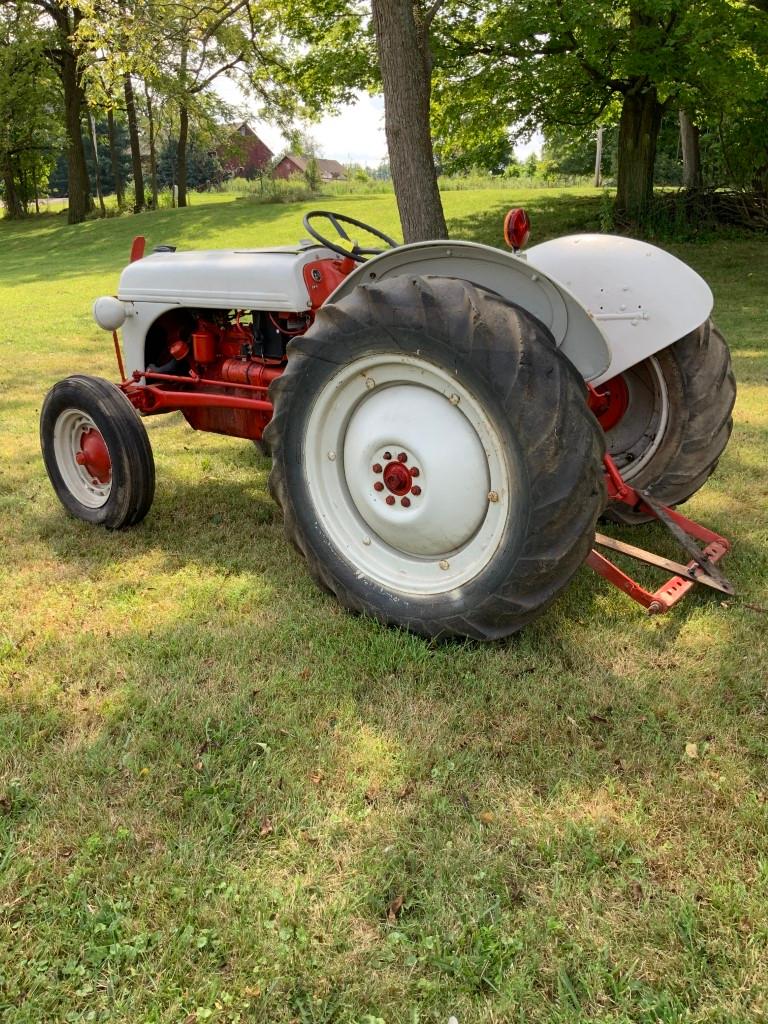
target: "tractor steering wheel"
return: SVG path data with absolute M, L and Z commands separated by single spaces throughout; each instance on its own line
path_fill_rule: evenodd
M 377 229 L 353 218 L 337 213 L 321 210 L 316 210 L 307 213 L 303 218 L 303 225 L 310 235 L 320 243 L 341 256 L 349 258 L 359 263 L 365 262 L 368 257 L 378 255 L 390 248 L 397 247 L 398 243 L 393 239 Z M 384 248 L 361 247 L 349 235 L 344 228 L 344 223 L 360 229 L 386 243 Z M 337 242 L 333 242 L 319 232 L 312 224 L 312 220 L 321 218 L 328 219 L 340 238 L 348 243 L 347 247 Z

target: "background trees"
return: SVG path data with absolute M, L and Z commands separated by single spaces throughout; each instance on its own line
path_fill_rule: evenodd
M 0 0 L 0 155 L 6 216 L 22 216 L 39 188 L 45 189 L 54 158 L 65 142 L 70 222 L 88 215 L 97 179 L 123 203 L 128 179 L 133 210 L 155 205 L 166 181 L 177 188 L 179 206 L 187 203 L 192 146 L 199 183 L 202 155 L 217 152 L 230 114 L 214 87 L 224 76 L 235 80 L 243 94 L 286 129 L 297 116 L 311 116 L 350 97 L 356 88 L 383 89 L 389 162 L 406 240 L 446 235 L 436 170 L 458 175 L 478 168 L 497 175 L 514 166 L 514 141 L 528 133 L 543 131 L 547 141 L 540 172 L 591 174 L 596 128 L 605 127 L 604 171 L 615 181 L 617 223 L 639 229 L 652 202 L 654 184 L 682 185 L 690 191 L 725 186 L 768 196 L 768 3 L 764 0 L 566 0 L 283 0 L 75 0 Z
M 618 125 L 616 172 L 618 213 L 630 221 L 639 219 L 651 200 L 658 140 L 664 114 L 681 112 L 686 154 L 693 169 L 698 155 L 698 128 L 701 123 L 722 121 L 734 107 L 740 108 L 765 91 L 766 54 L 764 16 L 740 0 L 621 0 L 608 6 L 595 0 L 528 0 L 491 2 L 479 6 L 457 7 L 445 31 L 444 57 L 436 74 L 436 99 L 443 123 L 460 127 L 472 122 L 471 108 L 487 110 L 491 121 L 528 130 L 566 131 L 574 137 L 601 123 Z M 700 177 L 692 168 L 689 183 L 698 184 Z
M 45 187 L 58 150 L 63 145 L 63 130 L 54 113 L 60 102 L 60 87 L 46 58 L 46 48 L 54 44 L 53 34 L 35 32 L 31 12 L 21 4 L 9 4 L 0 8 L 0 165 L 4 200 L 8 215 L 15 218 L 25 216 L 28 205 L 36 200 L 40 189 Z

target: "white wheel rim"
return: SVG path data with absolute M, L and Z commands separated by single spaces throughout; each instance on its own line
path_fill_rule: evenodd
M 306 480 L 321 525 L 341 554 L 356 567 L 359 576 L 401 593 L 424 595 L 444 593 L 469 582 L 489 564 L 500 543 L 511 513 L 520 505 L 502 442 L 478 399 L 451 374 L 419 357 L 388 353 L 367 355 L 340 369 L 317 396 L 307 421 L 303 445 Z
M 606 435 L 607 450 L 615 459 L 624 479 L 629 482 L 643 470 L 655 455 L 664 440 L 669 420 L 669 396 L 667 386 L 659 360 L 653 356 L 624 372 L 623 376 L 629 391 L 629 404 L 626 412 L 619 422 Z M 640 374 L 641 366 L 648 377 L 646 382 Z
M 110 496 L 112 481 L 110 472 L 108 482 L 100 481 L 87 465 L 77 459 L 83 456 L 83 439 L 94 430 L 104 444 L 102 435 L 92 418 L 82 410 L 71 408 L 63 411 L 57 419 L 54 427 L 53 444 L 56 463 L 64 483 L 74 498 L 84 506 L 91 509 L 97 509 L 105 505 Z

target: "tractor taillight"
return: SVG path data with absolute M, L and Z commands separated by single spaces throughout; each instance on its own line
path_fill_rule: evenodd
M 145 249 L 146 241 L 145 236 L 135 236 L 132 242 L 130 254 L 130 262 L 134 262 L 143 258 Z
M 530 219 L 526 211 L 522 208 L 513 208 L 507 214 L 504 221 L 504 237 L 506 242 L 515 252 L 524 247 L 528 240 L 530 232 Z

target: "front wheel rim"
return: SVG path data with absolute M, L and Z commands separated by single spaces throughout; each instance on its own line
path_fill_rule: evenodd
M 307 420 L 303 443 L 305 480 L 320 524 L 336 548 L 353 565 L 358 577 L 399 593 L 435 595 L 456 589 L 479 575 L 492 561 L 511 518 L 521 513 L 520 488 L 505 445 L 478 398 L 448 372 L 418 356 L 382 353 L 362 357 L 340 369 L 319 392 Z
M 108 448 L 101 432 L 91 417 L 80 409 L 71 408 L 63 411 L 56 420 L 53 435 L 53 448 L 57 467 L 65 485 L 74 498 L 83 506 L 90 509 L 99 509 L 107 503 L 112 489 L 112 466 Z

